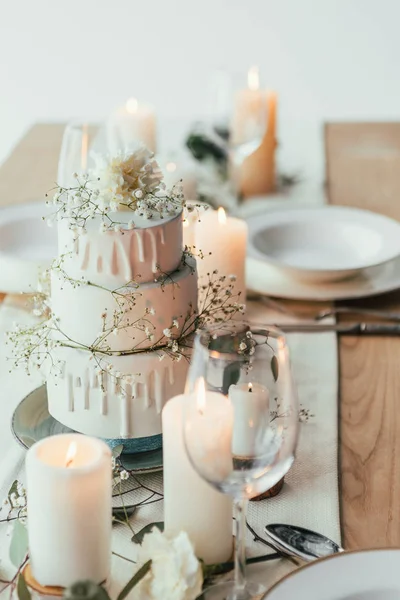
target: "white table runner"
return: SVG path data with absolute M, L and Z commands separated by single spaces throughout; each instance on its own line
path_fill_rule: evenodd
M 285 479 L 285 486 L 277 497 L 259 502 L 250 502 L 248 521 L 258 534 L 264 537 L 263 530 L 267 523 L 278 522 L 295 524 L 317 530 L 340 544 L 340 528 L 338 482 L 338 372 L 336 335 L 327 333 L 319 334 L 291 334 L 289 338 L 294 375 L 298 390 L 300 403 L 315 415 L 308 423 L 302 425 L 297 458 L 290 472 Z M 0 503 L 5 496 L 14 478 L 23 479 L 23 466 L 24 452 L 13 439 L 10 427 L 11 415 L 18 402 L 31 390 L 41 384 L 38 377 L 30 378 L 19 372 L 9 374 L 10 363 L 5 360 L 11 351 L 2 343 L 0 347 Z M 295 567 L 288 560 L 279 560 L 250 567 L 257 578 L 269 586 Z M 136 532 L 149 523 L 163 520 L 163 509 L 161 501 L 138 508 L 132 519 L 132 527 Z M 114 597 L 132 575 L 135 566 L 114 555 L 110 593 Z M 135 547 L 131 540 L 132 534 L 128 527 L 119 525 L 114 528 L 113 551 L 130 559 L 135 559 Z M 294 319 L 267 310 L 265 306 L 257 303 L 249 303 L 248 317 L 260 322 L 273 323 L 294 321 Z M 7 559 L 9 540 L 7 536 L 7 524 L 0 523 L 0 579 L 10 579 L 15 571 Z M 6 305 L 0 306 L 0 337 L 4 340 L 4 333 L 14 321 L 29 320 L 28 315 Z M 162 474 L 139 477 L 153 489 L 162 493 Z M 249 533 L 247 540 L 250 555 L 267 554 L 269 549 L 254 541 Z M 125 502 L 130 504 L 142 500 L 146 497 L 142 491 L 126 497 Z

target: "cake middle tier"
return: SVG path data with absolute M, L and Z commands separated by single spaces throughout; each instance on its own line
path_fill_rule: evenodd
M 178 270 L 160 280 L 133 286 L 126 286 L 111 290 L 105 289 L 96 285 L 67 280 L 60 272 L 53 270 L 51 274 L 51 307 L 58 331 L 54 336 L 62 341 L 104 351 L 125 352 L 144 349 L 159 345 L 164 345 L 171 339 L 187 334 L 192 330 L 197 309 L 197 276 L 195 259 L 188 257 Z
M 152 281 L 162 273 L 170 273 L 176 270 L 180 264 L 182 253 L 182 212 L 176 215 L 152 220 L 136 217 L 133 229 L 128 229 L 126 225 L 119 230 L 100 231 L 101 219 L 97 217 L 87 223 L 85 233 L 77 233 L 70 229 L 71 223 L 66 219 L 58 222 L 58 247 L 61 267 L 74 279 L 84 279 L 106 287 L 117 287 L 133 281 L 144 282 Z M 132 213 L 122 212 L 109 214 L 116 220 L 127 223 L 132 217 Z

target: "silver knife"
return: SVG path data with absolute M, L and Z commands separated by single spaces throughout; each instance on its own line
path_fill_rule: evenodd
M 312 322 L 313 323 L 303 323 L 277 324 L 276 327 L 285 333 L 320 333 L 331 332 L 343 335 L 351 335 L 358 336 L 362 335 L 371 336 L 400 336 L 400 324 L 388 324 L 366 323 L 340 323 L 324 324 Z

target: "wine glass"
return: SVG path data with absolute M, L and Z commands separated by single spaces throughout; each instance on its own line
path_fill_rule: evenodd
M 237 176 L 237 172 L 246 158 L 254 152 L 260 145 L 267 129 L 268 109 L 266 95 L 260 90 L 260 80 L 258 68 L 254 66 L 249 69 L 246 82 L 240 78 L 234 77 L 223 71 L 214 74 L 210 88 L 210 98 L 208 111 L 210 126 L 215 138 L 219 138 L 220 143 L 225 145 L 231 163 L 235 172 L 233 176 Z
M 63 136 L 58 166 L 58 172 L 57 181 L 60 186 L 65 187 L 72 187 L 77 183 L 73 173 L 84 174 L 90 166 L 90 152 L 93 148 L 93 144 L 96 139 L 97 131 L 97 127 L 85 121 L 71 121 L 65 128 Z
M 218 585 L 204 591 L 201 597 L 206 600 L 223 599 L 246 600 L 265 591 L 259 586 L 245 580 L 245 560 L 246 508 L 249 499 L 267 491 L 280 481 L 289 470 L 294 460 L 299 428 L 297 393 L 292 378 L 288 347 L 284 335 L 277 328 L 240 321 L 232 321 L 209 326 L 197 333 L 187 381 L 183 433 L 186 450 L 191 463 L 200 476 L 215 488 L 233 497 L 236 515 L 235 558 L 235 581 Z

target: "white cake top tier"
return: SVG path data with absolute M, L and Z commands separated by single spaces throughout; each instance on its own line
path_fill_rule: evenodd
M 86 232 L 78 234 L 71 230 L 68 220 L 61 220 L 58 224 L 59 255 L 63 264 L 63 268 L 71 279 L 86 280 L 113 289 L 132 281 L 143 282 L 150 282 L 164 273 L 171 273 L 177 269 L 182 259 L 182 212 L 176 215 L 154 220 L 135 218 L 135 227 L 131 229 L 122 228 L 120 232 L 111 230 L 101 232 L 99 228 L 100 218 L 95 218 L 88 223 Z M 117 216 L 123 223 L 129 215 L 119 212 Z

